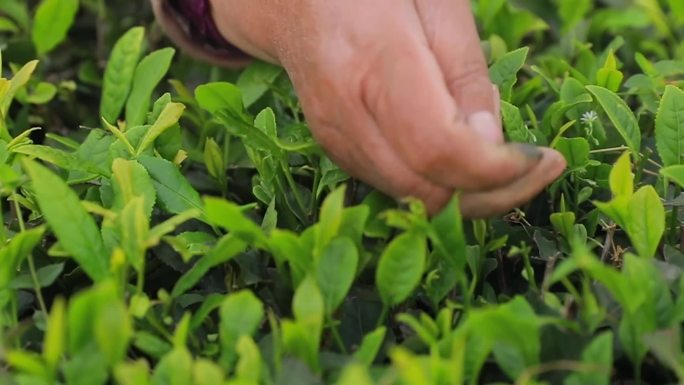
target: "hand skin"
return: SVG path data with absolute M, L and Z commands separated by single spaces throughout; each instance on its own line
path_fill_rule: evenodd
M 283 66 L 291 78 L 314 136 L 334 162 L 351 175 L 396 198 L 415 197 L 423 200 L 431 213 L 437 213 L 460 190 L 463 216 L 474 218 L 499 214 L 527 202 L 561 174 L 566 165 L 562 156 L 554 150 L 529 148 L 504 143 L 499 116 L 499 95 L 489 80 L 487 67 L 468 0 L 248 0 L 211 0 L 215 21 L 224 37 L 250 55 Z

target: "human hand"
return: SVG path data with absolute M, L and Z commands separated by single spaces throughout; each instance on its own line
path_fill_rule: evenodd
M 499 95 L 491 84 L 468 0 L 350 0 L 339 2 L 320 0 L 212 0 L 215 20 L 222 34 L 232 43 L 253 56 L 282 65 L 291 78 L 315 138 L 337 164 L 351 175 L 396 198 L 412 196 L 423 200 L 431 212 L 436 212 L 448 202 L 455 191 L 463 191 L 461 202 L 463 214 L 468 217 L 484 217 L 508 210 L 529 200 L 559 175 L 565 167 L 565 161 L 557 151 L 504 143 L 498 115 Z

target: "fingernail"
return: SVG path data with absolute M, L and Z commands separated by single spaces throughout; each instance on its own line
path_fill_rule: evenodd
M 494 143 L 503 143 L 503 134 L 493 115 L 489 112 L 485 111 L 480 111 L 471 115 L 468 120 L 470 127 L 483 138 L 488 141 Z
M 538 161 L 543 157 L 544 153 L 536 146 L 524 143 L 514 143 L 513 145 L 522 153 L 531 160 Z

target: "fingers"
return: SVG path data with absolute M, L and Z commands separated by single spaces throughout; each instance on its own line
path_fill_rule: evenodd
M 396 199 L 401 199 L 412 197 L 423 201 L 429 213 L 436 213 L 446 205 L 453 195 L 453 191 L 434 184 L 417 174 L 401 160 L 387 144 L 370 119 L 366 119 L 362 124 L 356 126 L 365 126 L 367 134 L 361 143 L 356 143 L 347 138 L 339 131 L 333 128 L 323 128 L 319 126 L 317 130 L 317 140 L 326 149 L 329 156 L 336 164 L 352 176 L 374 186 L 378 190 Z
M 378 57 L 372 71 L 363 80 L 363 99 L 379 130 L 401 159 L 418 174 L 435 184 L 454 189 L 475 190 L 487 190 L 509 184 L 537 163 L 540 153 L 518 151 L 517 146 L 496 144 L 484 139 L 473 127 L 480 127 L 490 123 L 480 117 L 469 126 L 454 104 L 454 100 L 444 82 L 441 70 L 428 47 L 412 34 L 406 34 L 394 45 L 388 45 L 382 55 Z M 487 83 L 488 105 L 492 107 L 494 98 L 492 87 Z M 495 123 L 492 113 L 491 123 L 501 135 L 500 125 Z
M 472 122 L 474 127 L 483 131 L 485 136 L 491 136 L 498 141 L 504 141 L 495 116 L 499 97 L 494 98 L 494 92 L 492 88 L 485 57 L 480 45 L 480 40 L 470 5 L 470 0 L 415 0 L 416 6 L 428 44 L 434 54 L 438 64 L 442 71 L 448 88 L 455 101 L 462 115 L 477 120 L 477 124 Z
M 530 172 L 520 179 L 509 185 L 492 191 L 463 194 L 461 198 L 461 208 L 463 216 L 467 218 L 482 218 L 500 214 L 528 202 L 562 173 L 566 166 L 565 160 L 561 154 L 551 149 L 544 149 L 544 155 L 542 159 Z

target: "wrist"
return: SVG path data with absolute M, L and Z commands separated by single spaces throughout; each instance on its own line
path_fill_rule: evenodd
M 256 58 L 273 63 L 280 64 L 277 56 L 272 48 L 273 44 L 270 35 L 270 27 L 264 28 L 265 25 L 272 25 L 268 22 L 263 20 L 263 13 L 259 11 L 252 1 L 249 2 L 253 5 L 248 5 L 243 1 L 219 0 L 206 0 L 211 9 L 211 13 L 216 30 L 223 39 L 249 55 Z

